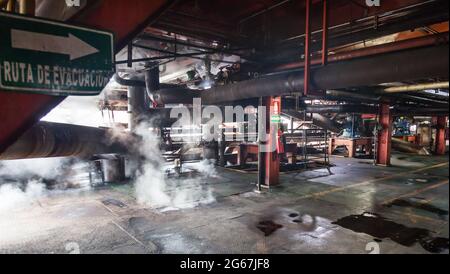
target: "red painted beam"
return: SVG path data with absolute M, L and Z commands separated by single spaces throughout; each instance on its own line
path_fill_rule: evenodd
M 87 7 L 76 16 L 70 20 L 70 22 L 94 28 L 111 31 L 115 34 L 116 44 L 116 51 L 121 49 L 124 46 L 137 34 L 159 17 L 166 9 L 176 1 L 162 0 L 130 0 L 126 1 L 118 0 L 103 0 Z M 11 144 L 30 127 L 37 122 L 52 109 L 65 99 L 65 97 L 55 97 L 43 95 L 6 92 L 0 90 L 0 152 L 7 148 Z
M 391 162 L 391 150 L 392 128 L 392 124 L 393 120 L 389 104 L 384 103 L 380 105 L 379 122 L 381 128 L 378 133 L 377 163 L 379 165 L 386 166 L 390 166 Z
M 437 118 L 436 130 L 435 145 L 435 153 L 438 155 L 445 155 L 446 151 L 446 133 L 447 121 L 447 117 L 441 116 Z

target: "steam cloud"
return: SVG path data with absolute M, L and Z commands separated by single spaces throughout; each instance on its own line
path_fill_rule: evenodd
M 215 201 L 211 189 L 207 183 L 208 177 L 216 176 L 212 162 L 204 161 L 195 165 L 195 169 L 202 174 L 200 177 L 193 179 L 173 179 L 166 178 L 166 173 L 165 169 L 168 167 L 161 155 L 159 137 L 149 129 L 150 125 L 143 123 L 136 129 L 136 133 L 143 138 L 138 151 L 143 160 L 141 167 L 136 173 L 135 190 L 136 198 L 139 203 L 152 208 L 167 210 L 174 209 L 191 208 L 203 204 L 211 203 Z
M 85 190 L 90 188 L 90 181 L 79 175 L 86 172 L 87 164 L 81 162 L 77 162 L 72 159 L 66 158 L 48 158 L 46 159 L 31 159 L 4 161 L 0 161 L 0 215 L 5 214 L 13 209 L 32 205 L 40 199 L 45 197 L 50 194 L 48 182 L 53 182 L 63 189 L 73 187 Z M 69 181 L 64 181 L 71 179 L 77 181 L 75 185 L 70 185 Z

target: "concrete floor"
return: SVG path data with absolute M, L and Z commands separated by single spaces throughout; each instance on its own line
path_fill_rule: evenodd
M 262 194 L 253 193 L 256 175 L 220 169 L 217 177 L 207 179 L 216 201 L 196 208 L 168 211 L 149 209 L 137 204 L 131 186 L 114 186 L 83 192 L 66 192 L 40 199 L 38 203 L 26 208 L 18 208 L 0 216 L 0 253 L 234 253 L 359 253 L 366 254 L 372 251 L 383 253 L 431 253 L 422 246 L 429 246 L 433 239 L 444 240 L 444 249 L 433 252 L 448 253 L 449 166 L 447 157 L 428 157 L 401 155 L 394 155 L 393 168 L 375 167 L 367 160 L 332 158 L 334 175 L 329 176 L 327 170 L 317 170 L 300 173 L 282 174 L 280 186 Z M 415 206 L 401 204 L 391 205 L 396 201 L 412 201 Z M 105 199 L 111 199 L 112 203 L 104 204 Z M 367 219 L 368 223 L 357 223 Z

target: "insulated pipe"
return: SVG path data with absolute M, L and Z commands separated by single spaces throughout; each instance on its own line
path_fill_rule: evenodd
M 129 122 L 129 127 L 132 132 L 135 129 L 142 119 L 146 114 L 149 108 L 147 104 L 148 100 L 147 99 L 146 89 L 144 87 L 136 86 L 128 86 L 128 113 L 130 121 Z M 132 81 L 136 81 L 136 79 L 132 79 Z
M 407 92 L 422 91 L 426 90 L 445 89 L 449 89 L 449 82 L 447 81 L 448 82 L 431 83 L 425 84 L 411 85 L 395 87 L 386 88 L 380 93 L 400 93 Z
M 20 14 L 29 15 L 33 15 L 35 14 L 36 6 L 36 1 L 34 0 L 20 0 L 19 3 L 19 12 Z
M 152 67 L 145 72 L 145 83 L 147 94 L 151 101 L 155 103 L 156 92 L 160 89 L 160 76 L 159 65 L 155 64 L 151 64 Z
M 119 142 L 114 140 L 113 136 L 118 137 L 117 133 L 113 133 L 111 130 L 96 128 L 64 124 L 43 122 L 39 122 L 38 124 L 31 128 L 10 147 L 0 154 L 0 160 L 10 160 L 36 158 L 59 157 L 78 157 L 82 158 L 89 157 L 96 154 L 125 153 L 129 150 Z M 122 135 L 126 139 L 128 135 Z
M 312 88 L 319 90 L 323 90 L 356 87 L 381 84 L 389 82 L 408 81 L 418 80 L 429 77 L 440 77 L 447 78 L 449 73 L 448 61 L 449 57 L 449 46 L 447 45 L 416 49 L 406 51 L 391 53 L 343 62 L 331 64 L 313 70 L 311 79 Z M 202 92 L 202 99 L 204 103 L 209 104 L 221 103 L 235 101 L 250 98 L 255 98 L 263 96 L 286 95 L 303 92 L 303 72 L 296 72 L 292 73 L 270 75 L 263 78 L 249 80 L 229 85 L 216 87 Z

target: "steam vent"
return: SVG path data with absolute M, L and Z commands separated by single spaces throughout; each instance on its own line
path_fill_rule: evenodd
M 254 273 L 273 271 L 284 273 L 277 267 L 290 266 L 300 271 L 299 264 L 310 261 L 296 257 L 305 254 L 369 254 L 436 254 L 449 254 L 449 0 L 439 0 L 67 0 L 0 0 L 0 254 L 172 254 L 176 256 L 148 256 L 147 266 L 166 268 L 167 272 L 238 272 L 244 270 Z

